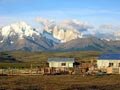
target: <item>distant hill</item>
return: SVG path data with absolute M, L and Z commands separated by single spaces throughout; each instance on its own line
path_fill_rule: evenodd
M 14 67 L 21 68 L 23 67 L 28 68 L 26 67 L 30 68 L 32 63 L 33 68 L 35 65 L 35 67 L 39 66 L 42 67 L 46 66 L 46 61 L 47 63 L 48 58 L 55 57 L 70 57 L 75 58 L 78 62 L 81 61 L 85 61 L 96 60 L 96 59 L 101 53 L 102 52 L 90 51 L 85 51 L 79 52 L 81 51 L 67 52 L 33 52 L 17 51 L 12 52 L 14 51 L 10 52 L 2 52 L 0 53 L 0 57 L 5 57 L 4 59 L 0 59 L 1 60 L 0 64 L 0 68 L 4 67 L 5 68 L 13 67 L 14 69 Z
M 80 38 L 73 40 L 70 41 L 65 43 L 60 44 L 54 47 L 54 50 L 61 51 L 94 51 L 109 52 L 120 52 L 120 40 L 115 41 L 111 40 L 112 41 L 103 40 L 93 37 L 89 37 L 91 38 Z

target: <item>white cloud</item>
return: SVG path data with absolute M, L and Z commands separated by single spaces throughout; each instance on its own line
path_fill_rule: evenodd
M 44 18 L 38 17 L 34 20 L 37 22 L 43 25 L 43 28 L 49 31 L 50 29 L 50 31 L 55 28 L 56 25 L 58 28 L 69 30 L 69 29 L 72 30 L 76 30 L 81 32 L 86 31 L 89 29 L 93 28 L 93 26 L 86 22 L 80 21 L 75 19 L 71 20 L 64 20 L 56 22 L 58 21 L 55 22 L 54 20 L 44 19 L 46 18 Z
M 39 17 L 35 18 L 35 20 L 36 22 L 41 24 L 40 28 L 47 30 L 48 32 L 52 32 L 51 31 L 55 26 L 56 24 L 54 20 L 51 20 L 40 17 Z
M 91 35 L 95 35 L 93 36 L 103 39 L 107 39 L 110 40 L 108 39 L 114 40 L 118 39 L 117 40 L 119 39 L 120 41 L 120 26 L 119 25 L 107 24 L 102 24 L 104 25 L 100 25 L 100 26 L 95 28 L 94 30 L 94 34 Z
M 120 26 L 118 25 L 108 24 L 104 24 L 100 26 L 99 25 L 98 31 L 102 32 L 100 31 L 108 33 L 112 33 L 120 31 Z
M 45 25 L 49 25 L 54 23 L 54 21 L 53 20 L 49 20 L 41 17 L 37 17 L 36 19 L 35 17 L 35 21 L 45 26 Z
M 86 22 L 85 22 L 75 19 L 71 20 L 65 20 L 60 23 L 61 26 L 72 29 L 75 29 L 79 31 L 87 31 L 89 29 L 93 28 L 93 26 Z

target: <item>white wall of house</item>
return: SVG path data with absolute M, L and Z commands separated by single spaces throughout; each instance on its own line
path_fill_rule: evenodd
M 68 67 L 73 67 L 73 62 L 58 62 L 52 61 L 50 62 L 49 63 L 49 67 L 65 67 L 70 68 Z
M 113 63 L 113 66 L 111 67 L 115 68 L 119 68 L 120 66 L 120 60 L 97 60 L 97 65 L 99 69 L 104 68 L 105 68 L 109 67 L 109 63 Z

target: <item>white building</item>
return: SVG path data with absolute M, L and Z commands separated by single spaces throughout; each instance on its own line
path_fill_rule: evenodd
M 102 55 L 98 58 L 97 63 L 98 70 L 99 69 L 106 69 L 106 72 L 108 70 L 113 70 L 108 72 L 110 72 L 114 73 L 115 72 L 120 74 L 120 54 L 105 54 L 103 55 Z M 111 68 L 112 69 L 110 69 L 110 68 Z
M 63 67 L 68 68 L 73 68 L 73 65 L 75 61 L 74 58 L 50 58 L 48 59 L 49 67 L 53 67 L 58 68 L 56 67 L 61 68 Z

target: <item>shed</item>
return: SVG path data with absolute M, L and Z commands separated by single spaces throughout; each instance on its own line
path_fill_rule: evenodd
M 117 72 L 118 71 L 118 73 L 120 73 L 120 70 L 119 70 L 120 69 L 120 54 L 104 54 L 99 57 L 97 60 L 97 66 L 98 66 L 98 69 L 106 69 L 106 70 L 109 70 L 109 72 Z M 108 68 L 111 68 L 111 69 L 108 69 Z M 112 71 L 110 71 L 110 70 L 112 70 Z M 118 70 L 116 71 L 116 70 Z
M 73 68 L 75 60 L 74 58 L 48 58 L 49 67 L 53 67 L 58 68 L 56 67 L 60 68 L 62 67 L 69 68 Z

